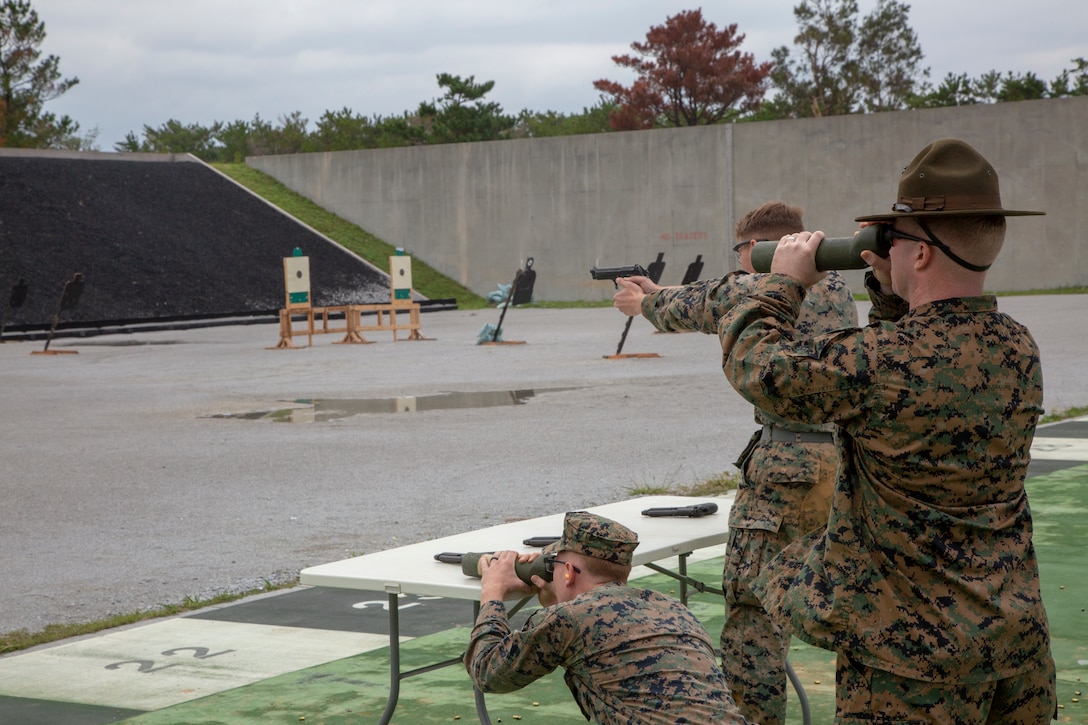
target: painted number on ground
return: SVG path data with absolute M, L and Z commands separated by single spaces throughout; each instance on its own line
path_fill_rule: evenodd
M 387 612 L 389 608 L 388 598 L 384 600 L 373 600 L 358 602 L 352 605 L 352 608 L 365 610 L 371 608 L 377 608 Z M 437 600 L 443 599 L 442 597 L 432 596 L 418 596 L 417 601 L 408 603 L 398 604 L 397 609 L 402 610 L 421 605 L 424 601 Z M 404 598 L 409 595 L 401 594 L 397 598 Z
M 159 671 L 183 664 L 178 662 L 158 665 L 155 660 L 134 659 L 109 664 L 104 667 L 108 670 L 118 670 L 127 665 L 135 665 L 138 673 L 149 673 Z M 233 652 L 233 648 L 212 653 L 208 647 L 181 647 L 164 651 L 160 654 L 166 657 L 180 656 L 179 653 L 192 652 L 192 658 L 202 660 Z

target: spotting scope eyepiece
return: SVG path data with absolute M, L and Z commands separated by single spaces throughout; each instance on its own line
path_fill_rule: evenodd
M 888 233 L 888 225 L 878 224 L 865 227 L 852 237 L 840 238 L 824 238 L 817 249 L 815 260 L 817 271 L 862 269 L 868 267 L 859 254 L 863 251 L 868 250 L 886 258 L 889 253 L 891 239 Z M 778 246 L 778 241 L 761 241 L 752 246 L 751 262 L 755 272 L 769 272 L 774 254 Z

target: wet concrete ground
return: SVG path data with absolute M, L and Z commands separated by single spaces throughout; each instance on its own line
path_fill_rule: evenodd
M 692 483 L 726 470 L 753 428 L 750 410 L 723 381 L 717 339 L 700 335 L 661 335 L 637 320 L 623 350 L 660 356 L 611 360 L 625 319 L 613 310 L 514 310 L 505 317 L 504 338 L 524 345 L 476 345 L 479 327 L 498 318 L 495 311 L 431 313 L 422 318 L 426 341 L 392 343 L 390 334 L 370 334 L 373 345 L 336 345 L 332 336 L 316 336 L 313 348 L 268 350 L 278 340 L 275 326 L 250 326 L 113 336 L 58 343 L 76 355 L 32 356 L 41 343 L 0 344 L 0 373 L 4 402 L 0 542 L 6 586 L 0 590 L 0 632 L 89 619 L 294 577 L 299 568 L 501 522 L 618 500 L 641 488 Z M 105 723 L 128 717 L 147 723 L 212 722 L 221 715 L 234 719 L 330 715 L 324 722 L 347 722 L 384 704 L 388 660 L 379 641 L 365 643 L 370 627 L 332 627 L 359 605 L 303 589 L 201 613 L 176 624 L 132 628 L 0 659 L 0 675 L 18 673 L 0 689 L 0 712 L 36 722 Z M 1040 428 L 1033 470 L 1044 493 L 1031 493 L 1063 687 L 1074 692 L 1084 648 L 1079 556 L 1043 555 L 1044 545 L 1068 550 L 1081 510 L 1083 484 L 1084 421 Z M 1001 307 L 1029 326 L 1042 348 L 1048 410 L 1086 405 L 1088 380 L 1081 374 L 1083 339 L 1074 334 L 1088 306 L 1086 296 L 1002 297 Z M 241 675 L 228 667 L 219 676 L 255 684 L 188 705 L 161 706 L 155 702 L 186 702 L 184 681 L 158 689 L 140 663 L 150 657 L 152 670 L 192 648 L 252 650 Z M 454 711 L 471 719 L 464 674 L 452 668 L 407 683 L 402 715 L 414 722 L 446 722 Z M 98 693 L 58 694 L 54 700 L 20 696 L 34 667 L 56 686 L 86 678 L 60 674 L 71 664 L 115 674 L 132 672 L 144 699 Z M 562 722 L 572 715 L 560 678 L 524 695 L 542 702 L 542 711 L 523 698 L 497 701 L 529 722 Z M 419 636 L 420 658 L 464 646 L 457 614 L 430 602 Z M 816 700 L 829 682 L 826 652 L 800 650 L 794 655 Z M 717 603 L 702 604 L 706 627 L 720 627 Z M 703 579 L 713 580 L 720 558 L 703 563 Z M 274 630 L 280 643 L 272 652 L 262 649 Z M 317 690 L 301 686 L 318 682 L 341 685 Z M 364 651 L 338 663 L 313 664 Z
M 336 335 L 317 335 L 312 348 L 269 350 L 279 340 L 275 325 L 255 325 L 56 341 L 53 346 L 79 354 L 32 356 L 42 343 L 0 344 L 2 470 L 0 543 L 6 582 L 0 590 L 0 631 L 37 630 L 51 623 L 85 621 L 292 578 L 303 567 L 501 522 L 619 500 L 633 490 L 691 484 L 734 469 L 731 463 L 753 429 L 751 410 L 723 380 L 717 338 L 698 334 L 663 335 L 637 319 L 624 346 L 624 353 L 658 353 L 661 357 L 612 360 L 626 319 L 611 308 L 560 310 L 514 308 L 505 316 L 503 338 L 523 345 L 478 346 L 478 330 L 497 321 L 497 310 L 436 312 L 423 315 L 422 331 L 429 340 L 393 342 L 390 333 L 369 333 L 367 345 L 338 345 Z M 1048 410 L 1088 404 L 1088 376 L 1083 376 L 1083 324 L 1088 296 L 1003 297 L 999 306 L 1029 326 L 1042 349 Z M 416 412 L 320 417 L 311 401 L 399 401 Z M 522 404 L 428 409 L 430 401 L 472 394 L 510 399 L 511 391 L 533 391 Z M 245 417 L 285 409 L 296 423 Z

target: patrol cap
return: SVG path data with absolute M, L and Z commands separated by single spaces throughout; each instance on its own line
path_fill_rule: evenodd
M 1002 208 L 997 173 L 989 162 L 974 148 L 963 140 L 949 138 L 935 141 L 922 149 L 902 171 L 898 187 L 898 197 L 890 213 L 879 214 L 857 217 L 854 221 L 888 221 L 901 217 L 944 217 L 989 215 L 1010 216 L 1041 215 L 1046 212 L 1011 210 Z
M 551 554 L 561 551 L 568 551 L 629 567 L 632 563 L 633 552 L 638 545 L 637 534 L 621 524 L 605 517 L 582 511 L 566 512 L 562 536 L 559 540 L 550 544 L 543 550 L 545 554 Z

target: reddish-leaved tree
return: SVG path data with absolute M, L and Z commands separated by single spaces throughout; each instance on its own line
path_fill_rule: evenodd
M 600 80 L 593 82 L 596 89 L 610 96 L 617 107 L 610 119 L 614 130 L 633 130 L 664 126 L 689 126 L 713 124 L 758 109 L 767 88 L 767 78 L 773 66 L 771 62 L 756 64 L 753 55 L 736 50 L 745 39 L 734 23 L 719 30 L 714 23 L 705 22 L 700 9 L 682 12 L 667 19 L 664 25 L 652 27 L 647 34 L 645 43 L 635 42 L 630 47 L 640 55 L 612 56 L 617 65 L 635 70 L 639 77 L 628 88 L 614 81 Z

